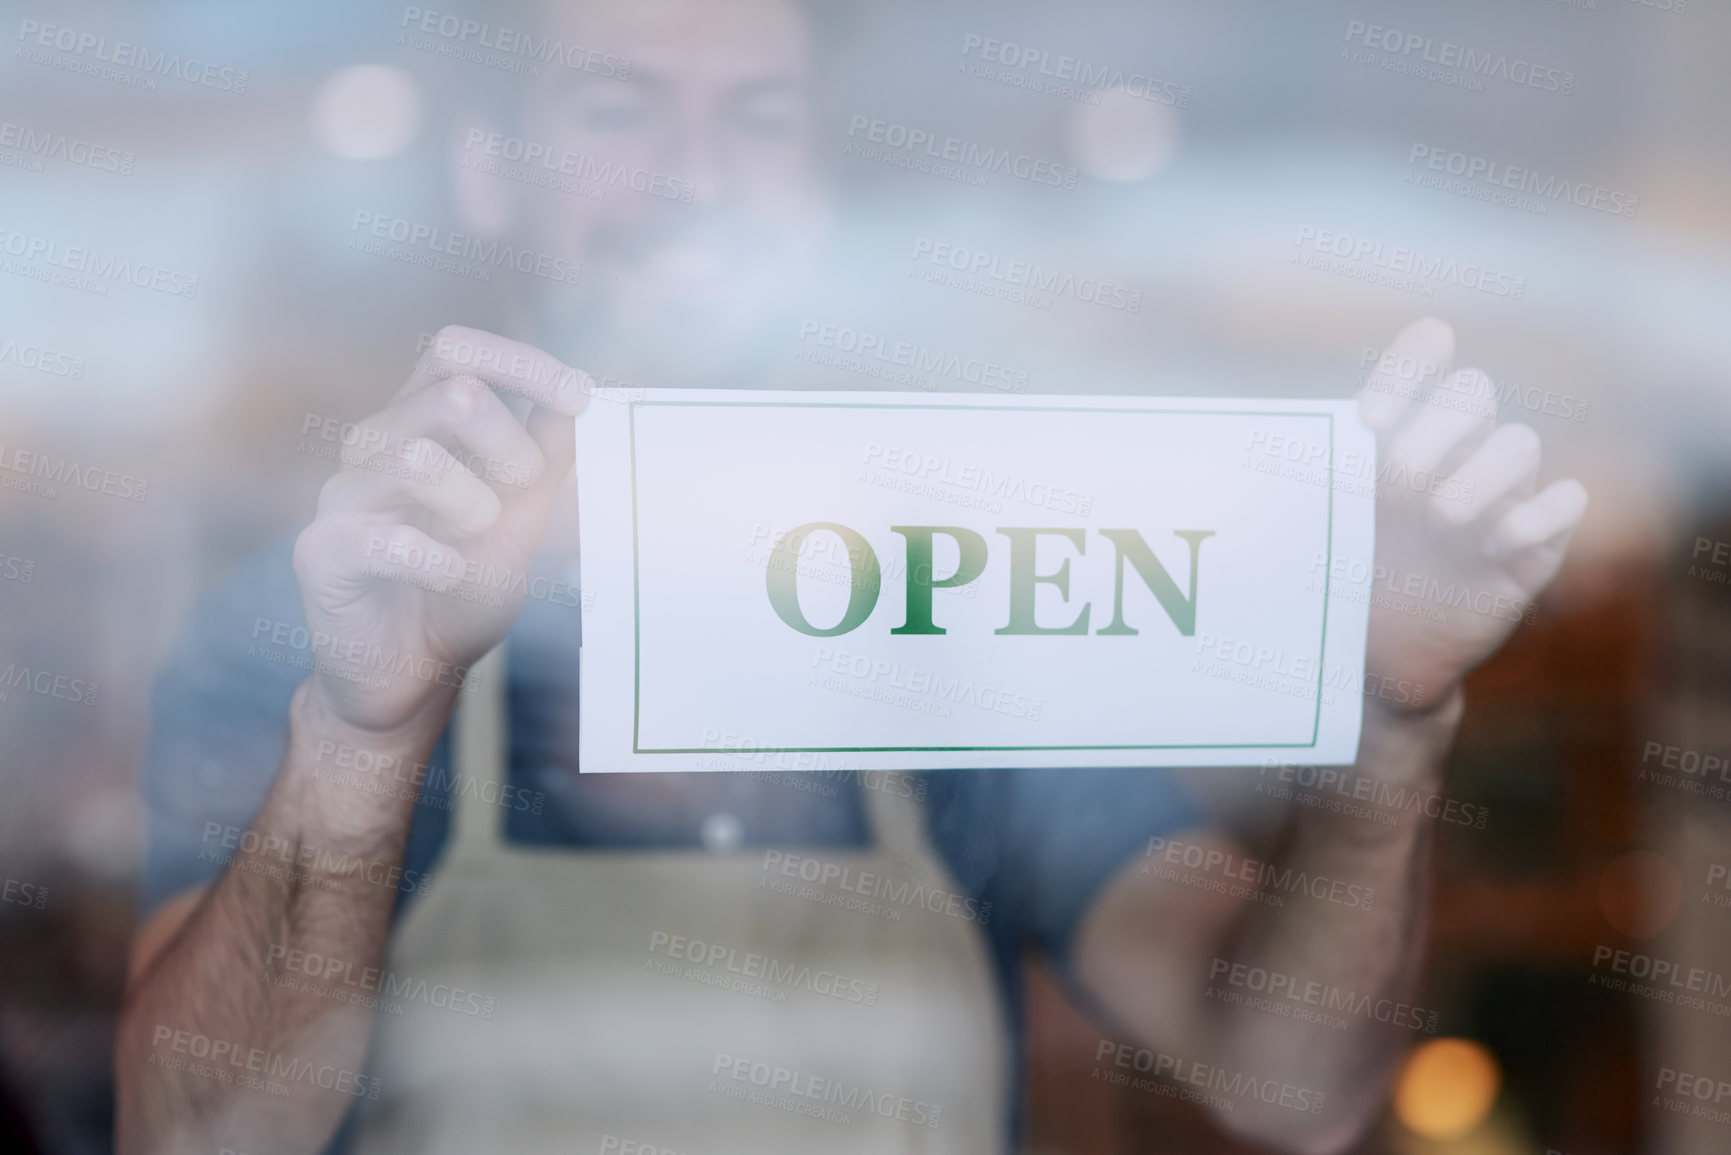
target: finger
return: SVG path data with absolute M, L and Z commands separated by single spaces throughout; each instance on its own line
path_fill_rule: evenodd
M 372 524 L 345 522 L 357 536 L 364 534 L 364 539 L 353 542 L 351 549 L 359 548 L 361 576 L 391 581 L 440 594 L 450 594 L 463 585 L 468 570 L 466 558 L 460 550 L 433 537 L 414 525 L 398 524 L 383 528 Z
M 435 333 L 406 383 L 396 396 L 401 398 L 419 391 L 434 382 L 460 374 L 472 375 L 505 392 L 520 396 L 572 417 L 584 408 L 595 387 L 590 375 L 571 367 L 532 345 L 464 326 L 445 326 Z
M 1439 520 L 1451 526 L 1464 526 L 1488 510 L 1506 505 L 1509 498 L 1523 499 L 1531 495 L 1536 487 L 1541 451 L 1539 436 L 1529 425 L 1515 423 L 1497 427 L 1455 471 L 1449 482 L 1432 500 L 1432 511 Z M 1444 496 L 1451 493 L 1467 495 L 1451 501 Z
M 1552 579 L 1584 515 L 1588 501 L 1586 490 L 1577 480 L 1565 479 L 1554 483 L 1535 496 L 1519 504 L 1505 514 L 1483 545 L 1484 554 L 1493 559 L 1507 558 L 1516 577 L 1528 589 L 1536 592 Z
M 461 448 L 461 463 L 479 478 L 501 490 L 531 486 L 544 468 L 543 452 L 501 398 L 474 374 L 462 374 L 429 386 L 398 401 L 365 423 L 369 451 L 352 459 L 352 464 L 364 466 L 371 457 L 390 452 L 412 437 L 428 437 Z
M 294 557 L 296 574 L 302 581 L 320 585 L 339 583 L 360 586 L 377 579 L 394 580 L 439 593 L 450 593 L 460 585 L 469 565 L 461 551 L 436 540 L 420 528 L 406 524 L 379 524 L 365 519 L 334 517 L 315 520 L 296 540 Z
M 1381 433 L 1393 429 L 1415 401 L 1421 398 L 1430 386 L 1442 380 L 1454 355 L 1455 339 L 1451 326 L 1435 317 L 1425 317 L 1405 327 L 1379 358 L 1376 366 L 1358 396 L 1359 414 L 1366 425 L 1375 432 Z
M 1494 405 L 1463 408 L 1420 403 L 1405 427 L 1388 442 L 1389 476 L 1409 478 L 1413 491 L 1424 491 L 1427 487 L 1419 479 L 1433 476 L 1450 457 L 1457 456 L 1484 437 L 1494 425 Z M 1469 392 L 1478 387 L 1484 376 L 1475 370 L 1464 370 L 1450 377 L 1447 388 L 1452 392 Z
M 571 474 L 575 456 L 575 424 L 572 417 L 538 406 L 529 413 L 525 426 L 527 434 L 535 443 L 543 461 L 542 470 L 533 484 L 524 489 L 506 494 L 500 523 L 510 530 L 531 534 L 538 538 L 562 487 Z
M 463 536 L 482 533 L 496 521 L 501 507 L 500 496 L 455 460 L 450 453 L 434 441 L 412 437 L 402 447 L 412 458 L 387 455 L 374 456 L 365 467 L 348 468 L 332 477 L 320 491 L 318 516 L 363 517 L 378 521 L 396 521 L 417 508 L 427 509 Z
M 571 473 L 575 459 L 575 428 L 572 420 L 554 411 L 538 407 L 529 414 L 526 429 L 539 448 L 545 463 L 543 470 L 536 487 L 556 493 Z

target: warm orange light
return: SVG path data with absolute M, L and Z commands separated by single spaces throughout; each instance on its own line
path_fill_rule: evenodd
M 1467 1039 L 1445 1038 L 1424 1043 L 1411 1052 L 1398 1078 L 1393 1099 L 1396 1117 L 1411 1131 L 1426 1138 L 1445 1139 L 1461 1136 L 1478 1126 L 1488 1114 L 1499 1092 L 1501 1076 L 1497 1061 L 1483 1045 Z

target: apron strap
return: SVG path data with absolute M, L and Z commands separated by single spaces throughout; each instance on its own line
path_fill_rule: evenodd
M 502 642 L 473 666 L 455 712 L 452 749 L 454 765 L 452 829 L 448 859 L 488 857 L 502 842 L 503 806 L 497 805 L 507 777 L 506 644 Z
M 887 857 L 909 866 L 924 866 L 931 857 L 924 827 L 925 808 L 914 798 L 915 780 L 911 774 L 897 771 L 856 771 L 856 778 L 873 842 Z

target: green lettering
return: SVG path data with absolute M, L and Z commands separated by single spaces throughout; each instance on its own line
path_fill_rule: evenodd
M 881 586 L 881 568 L 875 553 L 865 539 L 852 529 L 833 522 L 811 522 L 790 531 L 774 546 L 766 573 L 768 596 L 773 609 L 785 623 L 802 633 L 817 637 L 830 637 L 845 634 L 861 625 L 876 606 Z M 825 529 L 837 535 L 848 550 L 850 561 L 850 580 L 849 599 L 844 615 L 836 625 L 827 629 L 816 628 L 807 621 L 799 604 L 797 585 L 797 566 L 799 549 L 809 534 Z
M 1085 604 L 1076 620 L 1066 627 L 1041 627 L 1035 624 L 1036 583 L 1049 583 L 1055 585 L 1066 601 L 1069 595 L 1070 559 L 1066 558 L 1055 574 L 1035 574 L 1037 537 L 1043 534 L 1064 536 L 1074 544 L 1079 555 L 1085 552 L 1085 531 L 1079 528 L 999 528 L 995 531 L 1010 538 L 1012 547 L 1010 569 L 1010 619 L 1007 625 L 994 631 L 998 635 L 1065 635 L 1086 634 L 1091 606 Z
M 1115 565 L 1114 616 L 1110 625 L 1097 631 L 1099 635 L 1130 636 L 1138 634 L 1138 630 L 1126 624 L 1123 617 L 1124 564 L 1127 557 L 1183 636 L 1194 636 L 1199 549 L 1202 540 L 1213 535 L 1215 531 L 1174 531 L 1175 535 L 1187 541 L 1190 547 L 1189 593 L 1187 598 L 1181 594 L 1172 578 L 1136 530 L 1101 529 L 1100 533 L 1113 542 L 1116 548 Z
M 891 634 L 946 634 L 946 629 L 933 623 L 933 589 L 963 586 L 977 579 L 984 570 L 987 559 L 987 546 L 982 536 L 966 528 L 951 526 L 890 526 L 892 531 L 907 538 L 906 591 L 906 619 L 903 625 L 891 630 Z M 939 532 L 956 541 L 959 551 L 958 567 L 952 575 L 942 580 L 934 580 L 933 553 L 933 536 Z

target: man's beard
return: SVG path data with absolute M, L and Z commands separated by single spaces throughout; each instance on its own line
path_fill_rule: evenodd
M 746 388 L 762 382 L 778 350 L 787 348 L 796 305 L 811 274 L 810 244 L 790 232 L 682 205 L 671 205 L 652 223 L 597 231 L 579 285 L 542 294 L 539 305 L 540 340 L 568 362 L 641 387 Z

